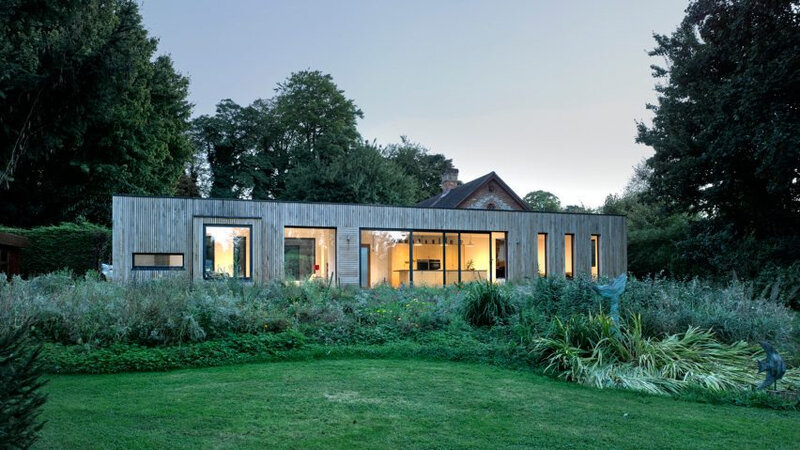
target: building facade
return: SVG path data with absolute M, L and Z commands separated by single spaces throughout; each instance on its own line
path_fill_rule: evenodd
M 551 213 L 519 211 L 433 208 L 238 200 L 113 196 L 113 262 L 115 279 L 123 281 L 143 280 L 162 277 L 183 276 L 196 280 L 232 277 L 261 282 L 272 280 L 323 280 L 330 283 L 368 287 L 384 284 L 440 285 L 474 281 L 519 281 L 540 276 L 571 276 L 582 273 L 598 276 L 615 276 L 627 270 L 625 217 L 612 215 Z

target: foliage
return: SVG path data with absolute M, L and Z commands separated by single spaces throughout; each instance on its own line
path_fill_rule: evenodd
M 25 326 L 13 327 L 7 325 L 0 328 L 0 442 L 4 448 L 29 448 L 37 439 L 43 424 L 38 418 L 47 397 L 40 389 L 46 384 L 40 378 L 42 371 L 40 360 L 41 347 L 34 347 L 29 340 Z
M 21 250 L 20 268 L 23 275 L 33 275 L 44 274 L 61 270 L 66 270 L 81 276 L 89 271 L 98 271 L 101 263 L 110 261 L 111 255 L 111 244 L 112 232 L 107 228 L 85 222 L 78 223 L 65 223 L 55 226 L 46 226 L 29 229 L 5 228 L 0 226 L 0 231 L 21 235 L 29 239 L 29 245 Z
M 111 193 L 171 194 L 192 152 L 185 134 L 191 109 L 188 99 L 188 79 L 175 71 L 170 56 L 156 56 L 157 40 L 149 36 L 141 21 L 137 2 L 129 0 L 100 1 L 8 0 L 0 10 L 0 171 L 0 216 L 6 225 L 29 226 L 71 221 L 82 216 L 96 223 L 110 224 L 110 197 Z
M 469 286 L 467 295 L 466 295 L 463 308 L 464 319 L 472 325 L 477 327 L 484 326 L 490 326 L 504 323 L 507 318 L 515 312 L 516 308 L 514 304 L 509 299 L 502 286 L 488 282 L 484 283 L 473 283 Z
M 282 333 L 253 335 L 247 334 L 232 335 L 222 338 L 179 346 L 170 346 L 158 348 L 148 348 L 133 344 L 115 344 L 107 348 L 97 349 L 79 345 L 71 346 L 48 344 L 44 349 L 42 361 L 52 373 L 108 373 L 142 371 L 160 371 L 194 367 L 206 367 L 264 360 L 279 352 L 302 348 L 306 338 L 297 331 L 287 331 Z
M 664 83 L 656 86 L 659 104 L 647 106 L 656 113 L 652 125 L 639 124 L 637 141 L 654 148 L 655 154 L 646 162 L 652 171 L 649 177 L 649 196 L 662 202 L 672 210 L 695 216 L 702 222 L 700 229 L 691 231 L 698 238 L 688 243 L 688 252 L 695 248 L 699 261 L 709 263 L 719 274 L 742 262 L 751 262 L 754 268 L 762 267 L 767 261 L 786 266 L 797 260 L 797 231 L 800 224 L 800 186 L 797 182 L 797 169 L 800 165 L 800 116 L 796 113 L 800 104 L 800 26 L 796 2 L 749 0 L 731 1 L 695 0 L 688 6 L 686 18 L 671 36 L 655 35 L 657 46 L 650 54 L 666 59 L 665 66 L 653 66 L 653 75 Z M 765 238 L 777 250 L 766 254 L 752 250 L 762 248 Z M 752 278 L 757 273 L 749 268 L 744 275 Z
M 601 388 L 612 387 L 624 388 L 656 394 L 673 394 L 691 387 L 714 391 L 749 390 L 758 383 L 759 377 L 753 369 L 757 348 L 741 341 L 725 345 L 717 341 L 712 331 L 704 331 L 691 327 L 682 333 L 653 338 L 644 337 L 641 318 L 634 316 L 618 329 L 608 315 L 574 315 L 566 323 L 555 318 L 551 333 L 533 341 L 533 352 L 538 353 L 547 365 L 545 370 L 565 379 Z M 797 373 L 784 378 L 783 383 L 788 384 L 796 390 L 800 385 Z
M 780 267 L 773 265 L 766 267 L 755 281 L 755 289 L 761 291 L 761 296 L 781 303 L 791 307 L 796 310 L 800 310 L 800 262 L 797 262 L 792 265 L 787 267 Z
M 342 156 L 329 161 L 316 160 L 302 166 L 297 167 L 287 175 L 286 186 L 292 200 L 395 205 L 404 205 L 415 201 L 418 196 L 417 186 L 413 178 L 405 175 L 400 167 L 393 161 L 385 158 L 377 147 L 369 143 L 361 143 L 353 146 L 344 152 Z
M 415 181 L 417 186 L 416 192 L 410 203 L 413 204 L 441 193 L 441 187 L 442 175 L 448 170 L 453 169 L 452 160 L 440 154 L 432 154 L 429 149 L 418 143 L 413 142 L 406 136 L 401 136 L 401 142 L 396 144 L 390 144 L 383 148 L 382 152 L 388 160 L 394 162 L 400 169 L 402 175 Z
M 228 99 L 219 102 L 214 116 L 201 116 L 193 121 L 191 136 L 197 150 L 196 157 L 208 164 L 208 190 L 211 197 L 224 198 L 244 198 L 388 204 L 412 204 L 427 196 L 438 184 L 443 171 L 452 166 L 452 162 L 441 155 L 428 153 L 427 149 L 403 137 L 400 144 L 392 144 L 381 150 L 376 144 L 363 141 L 356 126 L 363 113 L 337 86 L 329 74 L 307 70 L 293 73 L 277 87 L 275 96 L 268 99 L 258 99 L 248 106 L 241 106 Z M 193 163 L 188 174 L 198 180 L 203 179 L 199 164 Z
M 523 197 L 523 199 L 527 204 L 531 210 L 537 211 L 558 212 L 562 210 L 560 199 L 552 193 L 546 191 L 538 190 L 530 192 Z

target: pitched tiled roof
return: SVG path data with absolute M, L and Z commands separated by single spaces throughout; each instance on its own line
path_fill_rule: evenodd
M 494 179 L 515 199 L 517 200 L 524 209 L 528 209 L 524 201 L 519 198 L 500 178 L 493 170 L 492 172 L 447 191 L 440 193 L 418 203 L 414 206 L 421 207 L 452 208 L 458 208 L 460 204 L 470 197 L 476 191 L 485 184 Z

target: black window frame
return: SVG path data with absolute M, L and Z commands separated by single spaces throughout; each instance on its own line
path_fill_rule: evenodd
M 458 278 L 458 284 L 462 284 L 461 249 L 461 234 L 484 234 L 488 236 L 489 263 L 488 276 L 487 281 L 491 283 L 495 282 L 495 278 L 491 266 L 494 256 L 492 237 L 492 233 L 504 233 L 506 244 L 506 262 L 508 271 L 508 230 L 491 231 L 481 230 L 461 230 L 439 229 L 426 229 L 422 228 L 418 229 L 383 227 L 359 227 L 358 236 L 358 245 L 360 250 L 362 245 L 361 236 L 363 231 L 383 231 L 408 232 L 409 258 L 409 285 L 414 287 L 413 252 L 413 244 L 414 232 L 429 233 L 441 233 L 443 240 L 443 260 L 442 258 L 443 281 L 441 286 L 447 286 L 445 241 L 448 234 L 453 234 L 457 235 L 458 243 L 458 257 L 459 261 Z M 359 252 L 359 286 L 362 286 L 363 280 L 361 268 L 360 251 Z M 508 273 L 507 271 L 504 280 L 507 280 Z
M 184 253 L 174 252 L 132 252 L 131 265 L 132 270 L 168 271 L 181 270 L 186 270 L 186 262 Z M 173 256 L 180 255 L 182 264 L 180 267 L 176 266 L 144 266 L 136 265 L 135 261 L 137 255 L 164 255 Z

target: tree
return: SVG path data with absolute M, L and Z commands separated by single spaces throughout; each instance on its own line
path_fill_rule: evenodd
M 418 192 L 415 180 L 404 175 L 399 166 L 394 162 L 385 158 L 377 147 L 368 143 L 361 143 L 348 150 L 344 155 L 329 162 L 314 161 L 309 164 L 298 166 L 293 170 L 291 177 L 287 179 L 286 192 L 292 192 L 294 200 L 373 204 L 408 205 Z
M 259 152 L 257 146 L 264 132 L 263 115 L 252 107 L 242 107 L 228 98 L 217 104 L 215 116 L 202 115 L 192 121 L 191 137 L 196 149 L 208 161 L 210 184 L 209 195 L 214 198 L 242 198 L 253 190 L 253 160 Z
M 657 46 L 649 55 L 665 58 L 666 65 L 653 67 L 653 76 L 664 83 L 656 86 L 659 104 L 647 106 L 656 113 L 651 126 L 639 123 L 637 141 L 652 147 L 656 153 L 646 162 L 653 172 L 649 180 L 650 198 L 662 201 L 669 209 L 701 218 L 707 237 L 716 234 L 733 244 L 749 236 L 757 240 L 796 235 L 800 221 L 800 48 L 800 6 L 797 1 L 734 0 L 695 0 L 688 7 L 686 16 L 672 36 L 655 35 Z
M 535 211 L 558 212 L 562 210 L 560 199 L 552 193 L 541 190 L 530 192 L 523 197 L 523 199 L 531 209 Z
M 640 277 L 660 274 L 676 277 L 687 277 L 708 274 L 708 265 L 700 265 L 686 257 L 684 244 L 690 237 L 690 224 L 689 217 L 682 213 L 668 214 L 663 204 L 655 201 L 647 201 L 647 180 L 652 172 L 644 162 L 634 167 L 634 173 L 621 195 L 608 195 L 600 209 L 600 213 L 625 215 L 628 229 L 627 237 L 628 255 L 628 272 Z
M 401 136 L 401 143 L 387 145 L 383 150 L 384 156 L 397 165 L 403 174 L 416 181 L 417 192 L 410 200 L 408 204 L 413 204 L 440 193 L 442 176 L 447 170 L 453 168 L 452 160 L 441 154 L 431 154 L 428 148 L 414 142 L 405 136 Z
M 333 81 L 331 75 L 315 71 L 306 70 L 291 74 L 286 81 L 278 84 L 275 97 L 270 101 L 264 103 L 270 116 L 270 129 L 269 138 L 266 142 L 271 153 L 284 158 L 281 169 L 286 171 L 284 179 L 275 184 L 273 194 L 277 199 L 294 200 L 309 193 L 298 194 L 290 189 L 284 189 L 285 181 L 295 176 L 294 171 L 299 170 L 304 172 L 309 165 L 323 166 L 339 159 L 361 142 L 361 137 L 357 130 L 357 120 L 363 117 L 362 111 L 355 105 L 354 101 L 345 97 L 344 93 Z M 278 178 L 284 177 L 284 173 L 278 173 Z
M 172 194 L 191 151 L 186 135 L 191 106 L 187 101 L 188 80 L 175 72 L 170 57 L 155 57 L 156 43 L 142 25 L 136 2 L 127 0 L 102 1 L 8 0 L 0 10 L 0 175 L 0 215 L 7 224 L 26 225 L 47 224 L 84 217 L 96 222 L 110 223 L 111 193 Z
M 0 441 L 4 448 L 14 448 L 25 449 L 31 447 L 36 441 L 43 424 L 38 418 L 47 397 L 40 389 L 47 383 L 39 378 L 43 372 L 40 361 L 41 346 L 36 347 L 31 344 L 26 326 L 14 328 L 9 324 L 3 324 L 0 328 Z

